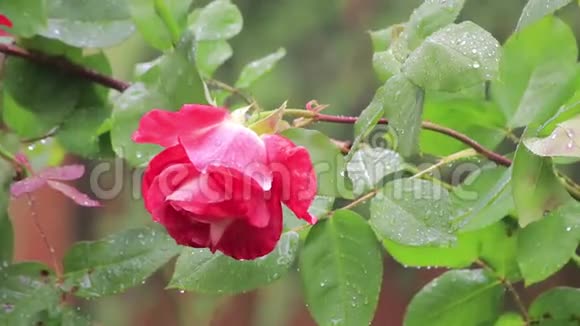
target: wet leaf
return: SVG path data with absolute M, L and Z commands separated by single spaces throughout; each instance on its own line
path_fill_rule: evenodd
M 512 169 L 512 193 L 516 210 L 518 217 L 520 226 L 524 227 L 530 223 L 542 219 L 544 215 L 567 201 L 571 198 L 555 175 L 553 169 L 553 165 L 551 159 L 538 156 L 529 151 L 523 143 L 520 143 L 517 148 Z M 526 131 L 523 136 L 524 140 L 531 131 Z
M 518 241 L 518 253 L 517 257 L 519 266 L 527 286 L 544 280 L 562 268 L 570 259 L 574 254 L 580 242 L 580 204 L 575 202 L 565 205 L 552 212 L 539 221 L 533 223 L 525 227 L 520 233 Z
M 544 17 L 553 13 L 559 9 L 565 6 L 574 0 L 529 0 L 528 1 L 522 12 L 517 25 L 516 32 L 530 25 Z
M 103 296 L 122 292 L 132 287 L 140 285 L 154 272 L 162 266 L 170 259 L 177 254 L 180 248 L 160 227 L 144 227 L 121 232 L 97 241 L 76 243 L 64 258 L 65 281 L 64 286 L 75 289 L 75 295 L 86 298 Z
M 382 279 L 383 267 L 382 258 L 378 243 L 371 229 L 362 217 L 352 211 L 344 210 L 338 210 L 331 218 L 320 221 L 310 230 L 300 256 L 300 271 L 306 303 L 312 315 L 319 325 L 368 325 L 372 320 L 377 303 Z
M 242 16 L 238 8 L 228 0 L 215 0 L 201 10 L 195 20 L 194 26 L 192 27 L 195 34 L 196 39 L 200 41 L 223 40 L 228 39 L 236 35 L 241 31 L 243 22 Z
M 580 289 L 569 287 L 556 287 L 542 294 L 534 300 L 529 309 L 530 316 L 535 320 L 540 321 L 540 325 L 568 325 L 572 325 L 574 321 L 579 319 L 580 315 Z
M 0 324 L 5 325 L 34 325 L 36 322 L 35 318 L 37 313 L 50 308 L 55 308 L 59 302 L 59 293 L 56 289 L 54 276 L 46 266 L 38 263 L 20 263 L 12 265 L 4 265 L 0 266 Z
M 552 157 L 556 156 L 569 157 L 580 157 L 580 115 L 558 124 L 550 136 L 543 138 L 531 138 L 523 140 L 526 147 L 536 155 Z
M 135 28 L 131 20 L 127 1 L 105 0 L 86 0 L 82 1 L 72 0 L 61 0 L 57 1 L 48 1 L 48 6 L 47 11 L 48 19 L 47 26 L 39 33 L 48 38 L 60 40 L 65 43 L 77 47 L 83 47 L 96 48 L 109 47 L 125 40 L 134 32 Z
M 427 284 L 412 300 L 407 309 L 404 324 L 408 326 L 421 326 L 425 325 L 436 326 L 456 326 L 485 324 L 493 321 L 497 318 L 503 295 L 503 290 L 500 281 L 489 275 L 484 270 L 453 270 L 446 273 Z
M 221 294 L 228 294 L 244 292 L 272 283 L 286 275 L 296 258 L 299 242 L 298 234 L 294 232 L 285 232 L 273 252 L 263 257 L 254 260 L 240 261 L 219 253 L 213 254 L 207 249 L 184 248 L 177 261 L 175 272 L 168 287 L 200 293 Z
M 352 158 L 347 164 L 346 168 L 349 177 L 352 181 L 353 185 L 353 194 L 360 195 L 369 190 L 374 188 L 384 177 L 392 173 L 400 171 L 404 169 L 403 160 L 398 153 L 388 149 L 380 148 L 364 147 L 355 152 Z
M 275 52 L 264 57 L 251 62 L 246 65 L 242 70 L 238 79 L 235 84 L 235 88 L 248 88 L 256 81 L 264 75 L 273 69 L 278 61 L 282 59 L 286 54 L 285 49 L 281 48 Z
M 405 62 L 402 68 L 403 74 L 416 85 L 427 90 L 456 91 L 491 80 L 495 79 L 499 70 L 500 47 L 499 42 L 488 32 L 474 23 L 468 21 L 463 23 L 450 25 L 429 36 L 409 57 Z
M 373 199 L 371 203 L 371 217 L 369 222 L 381 239 L 389 239 L 399 244 L 413 246 L 436 245 L 448 245 L 456 239 L 453 234 L 454 228 L 451 222 L 453 214 L 447 190 L 431 182 L 419 179 L 398 179 L 387 184 Z

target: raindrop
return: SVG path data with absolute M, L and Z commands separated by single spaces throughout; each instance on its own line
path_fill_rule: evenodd
M 571 141 L 567 143 L 567 147 L 568 149 L 572 149 L 574 146 L 573 142 Z
M 476 69 L 480 68 L 480 64 L 476 62 L 477 63 L 475 63 L 471 66 Z
M 570 226 L 566 228 L 567 233 L 568 232 L 572 230 L 572 226 L 571 228 Z
M 30 152 L 31 151 L 35 149 L 35 146 L 32 144 L 30 146 L 29 144 L 27 148 Z
M 179 290 L 179 291 L 180 294 L 184 294 L 186 292 L 183 290 Z

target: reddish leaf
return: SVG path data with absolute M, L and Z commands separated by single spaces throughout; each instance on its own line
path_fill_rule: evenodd
M 83 165 L 66 165 L 64 166 L 47 168 L 39 173 L 39 176 L 44 179 L 58 180 L 65 181 L 75 180 L 81 178 L 85 170 Z
M 71 186 L 58 181 L 47 180 L 47 182 L 50 187 L 60 192 L 71 199 L 75 201 L 78 205 L 82 206 L 91 207 L 97 207 L 102 205 L 97 201 L 92 199 L 87 195 L 81 192 L 75 188 Z
M 33 192 L 46 184 L 46 180 L 38 176 L 33 176 L 28 178 L 21 180 L 12 184 L 10 191 L 12 196 L 16 198 L 24 194 Z

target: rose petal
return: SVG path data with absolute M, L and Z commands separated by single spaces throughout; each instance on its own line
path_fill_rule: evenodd
M 11 20 L 9 19 L 4 15 L 0 14 L 0 25 L 6 26 L 10 28 L 13 27 L 13 24 Z
M 60 192 L 70 199 L 74 200 L 77 204 L 81 206 L 92 207 L 97 207 L 102 205 L 97 201 L 92 199 L 87 195 L 81 192 L 77 189 L 71 186 L 58 181 L 47 180 L 47 184 L 52 188 Z
M 271 252 L 275 247 L 282 233 L 282 209 L 279 200 L 269 200 L 268 205 L 270 218 L 267 227 L 259 228 L 251 225 L 243 220 L 236 220 L 229 225 L 214 248 L 235 259 L 254 259 L 265 255 Z
M 202 135 L 189 135 L 180 137 L 180 141 L 184 148 L 192 164 L 201 171 L 206 171 L 210 165 L 234 169 L 254 180 L 265 190 L 270 190 L 272 179 L 272 174 L 266 163 L 266 149 L 262 140 L 251 130 L 243 126 L 233 122 L 225 122 Z
M 148 211 L 152 213 L 157 208 L 165 204 L 167 197 L 182 185 L 190 180 L 199 176 L 199 172 L 189 163 L 182 163 L 180 164 L 174 164 L 169 166 L 161 172 L 158 176 L 154 177 L 153 182 L 148 186 L 144 181 L 142 188 L 145 206 Z
M 212 223 L 224 218 L 245 219 L 255 227 L 265 227 L 269 224 L 270 215 L 265 203 L 265 199 L 267 195 L 255 181 L 236 170 L 223 167 L 210 166 L 206 173 L 184 183 L 166 198 L 177 210 L 182 209 L 194 214 L 194 219 L 205 222 Z
M 311 224 L 316 223 L 316 218 L 309 213 L 308 210 L 316 194 L 317 189 L 316 176 L 310 156 L 308 152 L 304 147 L 298 146 L 289 140 L 279 135 L 263 135 L 262 138 L 266 145 L 269 164 L 273 172 L 274 178 L 273 184 L 276 189 L 275 191 L 279 191 L 282 201 L 300 218 Z
M 64 165 L 66 166 L 55 167 L 51 167 L 46 169 L 42 171 L 38 174 L 41 178 L 48 179 L 66 181 L 75 180 L 80 178 L 83 176 L 85 169 L 83 165 Z
M 138 143 L 152 143 L 160 145 L 164 147 L 175 146 L 178 142 L 178 137 L 184 135 L 201 135 L 226 119 L 228 115 L 228 110 L 221 108 L 197 104 L 195 105 L 184 105 L 178 112 L 173 112 L 156 109 L 148 112 L 141 118 L 138 129 L 133 133 L 132 140 Z
M 145 169 L 142 181 L 142 193 L 144 198 L 147 198 L 150 186 L 155 178 L 159 176 L 163 170 L 172 165 L 177 164 L 190 164 L 187 155 L 181 145 L 171 147 L 167 148 L 155 156 L 150 162 L 146 169 Z
M 170 235 L 178 244 L 198 248 L 209 247 L 209 235 L 210 225 L 205 223 L 198 222 L 188 218 L 181 213 L 178 212 L 169 205 L 165 204 L 157 208 L 152 214 L 155 220 L 164 226 Z
M 13 197 L 17 198 L 24 194 L 33 192 L 40 188 L 46 184 L 46 180 L 37 176 L 32 176 L 16 182 L 11 185 L 10 192 Z

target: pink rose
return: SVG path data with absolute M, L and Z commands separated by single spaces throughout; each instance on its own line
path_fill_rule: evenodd
M 300 218 L 310 223 L 315 223 L 317 219 L 307 212 L 316 192 L 316 178 L 310 157 L 307 150 L 278 135 L 259 135 L 231 119 L 227 110 L 210 106 L 190 104 L 183 106 L 177 113 L 154 109 L 144 115 L 137 130 L 133 135 L 133 141 L 140 143 L 154 143 L 166 148 L 151 160 L 144 173 L 142 189 L 146 207 L 155 221 L 163 225 L 178 244 L 199 248 L 206 247 L 214 252 L 218 250 L 236 259 L 253 259 L 267 254 L 273 250 L 282 233 L 282 202 Z

